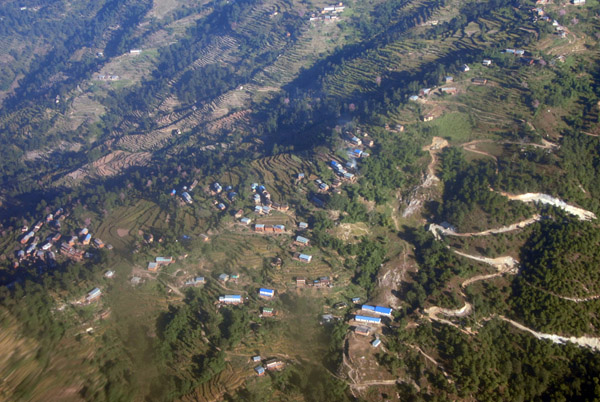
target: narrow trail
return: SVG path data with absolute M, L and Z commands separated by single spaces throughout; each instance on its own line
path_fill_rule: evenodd
M 423 150 L 429 152 L 432 159 L 427 168 L 427 176 L 425 181 L 422 186 L 426 188 L 431 187 L 435 182 L 439 182 L 439 178 L 435 174 L 435 170 L 438 162 L 437 155 L 441 150 L 449 145 L 448 141 L 440 137 L 433 137 L 430 145 L 424 147 Z
M 455 254 L 480 262 L 490 265 L 497 269 L 499 273 L 512 272 L 518 269 L 519 262 L 510 256 L 504 256 L 495 258 L 491 258 L 472 255 L 461 252 L 457 250 L 452 250 Z
M 539 291 L 547 293 L 555 297 L 565 300 L 577 303 L 587 302 L 595 300 L 600 299 L 600 295 L 595 295 L 582 298 L 571 297 L 567 296 L 560 295 L 554 292 L 541 288 L 530 283 L 526 282 L 528 286 L 529 286 Z
M 571 214 L 576 216 L 581 220 L 588 221 L 596 219 L 596 215 L 592 212 L 569 204 L 558 198 L 553 197 L 547 194 L 539 193 L 525 193 L 516 195 L 504 192 L 498 192 L 502 195 L 505 196 L 510 200 L 515 200 L 525 202 L 539 202 L 543 204 L 551 205 L 561 209 Z
M 505 317 L 501 315 L 496 316 L 502 320 L 509 323 L 520 330 L 528 332 L 534 336 L 538 339 L 550 340 L 555 343 L 560 344 L 564 344 L 568 342 L 574 343 L 580 346 L 584 347 L 588 347 L 596 351 L 600 351 L 600 338 L 592 337 L 566 337 L 554 334 L 541 333 L 537 331 L 531 329 L 515 321 Z
M 537 214 L 532 217 L 510 225 L 498 228 L 485 230 L 486 231 L 476 232 L 458 233 L 450 229 L 441 226 L 436 224 L 429 224 L 429 232 L 430 230 L 439 241 L 440 233 L 447 236 L 468 237 L 485 236 L 509 232 L 521 229 L 527 226 L 539 221 L 541 218 L 541 216 Z
M 410 216 L 419 211 L 423 204 L 424 198 L 424 190 L 432 187 L 440 181 L 435 172 L 438 161 L 437 153 L 441 150 L 449 145 L 448 141 L 440 137 L 433 137 L 430 145 L 422 147 L 423 151 L 430 152 L 431 160 L 427 167 L 427 173 L 424 182 L 416 187 L 411 193 L 411 198 L 408 205 L 402 213 L 402 217 L 405 218 Z
M 474 141 L 473 142 L 462 144 L 462 148 L 466 151 L 478 154 L 492 158 L 494 160 L 495 168 L 495 172 L 497 175 L 499 171 L 498 168 L 498 158 L 495 156 L 487 152 L 483 151 L 477 149 L 476 146 L 478 142 Z
M 418 351 L 422 356 L 434 364 L 442 373 L 449 383 L 454 383 L 454 382 L 446 371 L 440 363 L 438 362 L 432 357 L 423 351 L 419 346 L 413 345 L 408 345 L 413 349 Z

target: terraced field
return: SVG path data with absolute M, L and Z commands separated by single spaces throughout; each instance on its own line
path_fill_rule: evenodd
M 154 203 L 147 201 L 139 201 L 135 206 L 129 207 L 120 207 L 112 211 L 109 219 L 104 219 L 96 231 L 96 235 L 106 243 L 112 244 L 115 248 L 124 251 L 131 249 L 134 236 L 138 236 L 138 230 L 164 229 L 168 227 L 167 219 L 167 213 L 163 211 Z

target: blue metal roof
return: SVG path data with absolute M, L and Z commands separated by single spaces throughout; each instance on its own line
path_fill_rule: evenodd
M 297 236 L 296 238 L 296 242 L 303 243 L 307 243 L 310 241 L 306 238 L 301 236 Z
M 356 315 L 354 320 L 361 321 L 376 323 L 381 323 L 381 318 L 377 317 L 372 317 L 359 315 Z
M 274 294 L 274 290 L 272 289 L 260 288 L 259 290 L 259 294 L 264 295 L 273 296 Z
M 366 305 L 362 305 L 361 309 L 363 310 L 370 311 L 376 311 L 376 307 L 374 306 Z
M 390 308 L 378 306 L 375 307 L 375 312 L 380 314 L 391 315 L 392 311 L 392 309 Z

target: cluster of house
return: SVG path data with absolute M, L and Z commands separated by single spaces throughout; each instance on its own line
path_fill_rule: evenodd
M 382 317 L 392 317 L 392 313 L 393 309 L 387 307 L 367 305 L 362 305 L 361 308 L 362 314 L 355 314 L 354 319 L 357 324 L 354 328 L 354 333 L 363 336 L 370 336 L 374 331 L 373 326 L 379 326 L 382 322 Z M 372 347 L 377 347 L 381 344 L 381 340 L 377 337 L 371 342 Z
M 285 362 L 277 358 L 273 358 L 267 359 L 263 362 L 261 356 L 252 356 L 252 362 L 257 363 L 264 363 L 259 365 L 254 368 L 255 373 L 259 376 L 264 376 L 267 371 L 277 371 L 283 369 L 285 366 Z
M 184 286 L 196 286 L 200 285 L 205 284 L 205 278 L 202 276 L 196 276 L 194 277 L 189 279 L 184 282 Z
M 362 325 L 359 325 L 354 328 L 354 333 L 360 335 L 369 337 L 373 332 L 371 327 Z M 377 336 L 371 343 L 372 347 L 377 347 L 380 345 L 381 341 Z
M 341 2 L 336 5 L 330 5 L 323 8 L 320 12 L 316 12 L 312 13 L 309 19 L 311 21 L 323 21 L 328 22 L 338 20 L 339 18 L 337 14 L 341 13 L 345 10 L 345 6 Z
M 198 179 L 196 179 L 188 186 L 184 186 L 182 190 L 181 197 L 187 204 L 192 204 L 193 202 L 192 196 L 191 196 L 189 192 L 193 191 L 195 187 L 196 187 L 198 183 Z M 171 196 L 175 196 L 178 192 L 174 189 L 172 189 L 170 193 Z
M 269 300 L 273 299 L 275 295 L 275 290 L 273 289 L 264 288 L 260 288 L 258 293 L 260 298 L 264 299 Z M 271 317 L 276 315 L 276 311 L 271 307 L 262 307 L 261 310 L 261 317 Z
M 356 178 L 354 173 L 348 172 L 340 163 L 333 159 L 330 163 L 335 173 L 340 177 L 345 180 L 350 181 L 355 181 Z M 359 149 L 355 149 L 353 152 L 357 154 L 359 158 L 364 153 Z M 349 167 L 356 166 L 352 162 L 348 162 L 346 166 Z
M 27 226 L 21 227 L 21 232 L 24 233 L 20 239 L 20 244 L 27 247 L 16 252 L 16 261 L 12 264 L 16 268 L 24 261 L 34 262 L 38 261 L 47 263 L 51 267 L 56 266 L 56 255 L 52 248 L 57 247 L 63 255 L 76 261 L 81 261 L 85 256 L 90 257 L 93 255 L 75 247 L 78 243 L 86 247 L 91 244 L 97 248 L 101 248 L 105 247 L 104 242 L 98 238 L 92 239 L 92 235 L 86 227 L 82 229 L 75 235 L 66 238 L 60 233 L 61 223 L 67 216 L 61 207 L 53 213 L 48 214 L 44 219 L 37 222 L 31 229 Z M 44 225 L 51 229 L 51 233 L 49 233 L 43 241 L 39 238 L 40 231 Z M 112 249 L 112 246 L 108 245 L 107 248 Z M 59 245 L 60 239 L 64 240 Z
M 172 257 L 156 257 L 154 261 L 149 262 L 147 267 L 148 271 L 155 272 L 159 269 L 160 266 L 163 266 L 168 265 L 174 262 L 174 258 Z
M 556 32 L 561 38 L 565 38 L 567 35 L 567 29 L 563 26 L 556 20 L 552 20 L 550 17 L 546 15 L 545 11 L 541 7 L 536 7 L 531 10 L 534 15 L 531 21 L 535 23 L 539 20 L 550 23 L 552 21 L 552 24 L 555 28 Z M 571 4 L 578 5 L 585 4 L 585 0 L 573 0 Z
M 393 309 L 387 307 L 366 305 L 362 305 L 361 310 L 364 314 L 356 314 L 354 317 L 355 321 L 359 323 L 372 324 L 381 324 L 382 317 L 392 317 L 392 313 Z M 368 313 L 373 315 L 363 315 Z
M 297 287 L 307 287 L 305 286 L 320 288 L 328 287 L 332 287 L 333 285 L 331 278 L 327 276 L 324 276 L 317 279 L 311 280 L 306 279 L 308 278 L 302 277 L 296 277 L 296 283 Z
M 285 230 L 285 226 L 283 225 L 271 225 L 259 224 L 255 224 L 254 227 L 254 231 L 257 232 L 279 233 L 283 233 Z

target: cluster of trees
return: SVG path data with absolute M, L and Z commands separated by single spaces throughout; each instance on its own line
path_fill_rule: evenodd
M 347 257 L 345 263 L 347 268 L 355 271 L 353 282 L 370 292 L 375 288 L 375 277 L 381 265 L 385 260 L 387 249 L 387 239 L 381 237 L 373 239 L 366 237 L 361 238 L 360 242 L 354 243 L 348 243 L 327 233 L 327 230 L 333 228 L 333 222 L 328 218 L 326 213 L 322 211 L 317 211 L 311 219 L 311 226 L 313 227 L 312 240 L 314 244 L 320 247 L 333 249 L 343 257 Z
M 448 221 L 463 231 L 476 230 L 484 230 L 495 226 L 513 223 L 525 217 L 531 216 L 532 212 L 531 207 L 523 203 L 511 202 L 505 197 L 491 190 L 495 185 L 496 177 L 494 165 L 488 162 L 466 163 L 463 151 L 458 148 L 451 147 L 443 150 L 440 167 L 440 177 L 444 182 L 444 188 L 443 201 L 433 207 L 439 221 Z M 474 211 L 482 211 L 487 219 L 483 220 L 481 214 L 474 215 Z M 478 218 L 474 222 L 473 217 Z
M 535 226 L 532 234 L 522 251 L 520 275 L 513 283 L 511 304 L 516 314 L 533 327 L 546 332 L 557 332 L 570 335 L 596 334 L 600 323 L 596 315 L 600 302 L 592 298 L 600 293 L 600 276 L 596 268 L 600 262 L 600 235 L 594 224 L 576 221 L 556 211 L 554 220 L 546 220 Z M 577 299 L 586 301 L 576 303 Z
M 435 239 L 432 233 L 421 228 L 411 232 L 411 241 L 415 246 L 415 254 L 419 267 L 419 271 L 413 275 L 414 281 L 406 286 L 405 293 L 405 299 L 410 305 L 411 309 L 423 308 L 426 300 L 438 305 L 458 307 L 463 302 L 453 293 L 449 293 L 445 288 L 449 281 L 456 276 L 464 274 L 465 270 L 454 254 L 450 252 L 444 243 Z
M 454 382 L 443 381 L 436 384 L 439 390 L 465 398 L 474 397 L 480 401 L 513 400 L 593 400 L 599 390 L 596 379 L 600 371 L 600 359 L 598 355 L 572 345 L 556 345 L 548 341 L 540 341 L 527 334 L 516 332 L 506 323 L 491 319 L 480 329 L 476 338 L 471 337 L 450 326 L 444 326 L 430 333 L 435 341 L 435 347 L 439 351 L 443 367 L 448 370 Z

